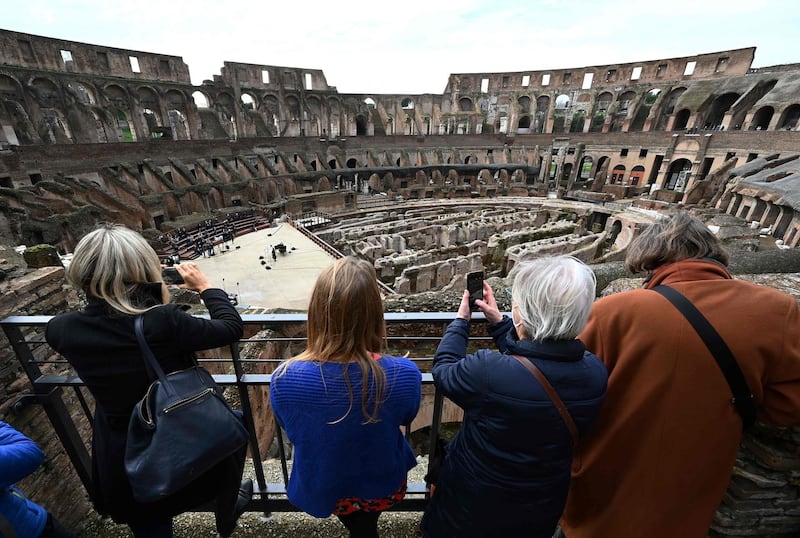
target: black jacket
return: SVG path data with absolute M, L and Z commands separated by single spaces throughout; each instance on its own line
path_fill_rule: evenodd
M 124 458 L 128 421 L 135 405 L 143 396 L 151 382 L 141 357 L 133 326 L 134 317 L 121 314 L 99 299 L 91 298 L 85 310 L 55 316 L 48 324 L 45 335 L 49 345 L 67 359 L 92 393 L 96 403 L 93 441 L 93 500 L 96 510 L 101 514 L 110 516 L 118 523 L 146 523 L 165 519 L 209 501 L 217 500 L 217 512 L 229 513 L 238 493 L 244 454 L 229 458 L 183 490 L 162 501 L 143 504 L 134 501 L 124 468 Z M 194 351 L 224 346 L 236 341 L 242 336 L 243 326 L 241 318 L 223 290 L 207 289 L 201 296 L 210 313 L 211 320 L 188 315 L 181 307 L 171 304 L 156 307 L 144 313 L 144 329 L 147 342 L 166 373 L 186 368 L 195 364 Z M 144 304 L 157 304 L 161 289 L 160 284 L 142 286 L 138 294 L 145 298 Z
M 457 537 L 461 538 L 505 536 L 551 537 L 566 502 L 573 453 L 571 436 L 563 420 L 537 380 L 509 354 L 520 355 L 536 364 L 565 403 L 582 436 L 586 434 L 597 416 L 605 395 L 607 373 L 604 364 L 578 340 L 543 341 L 517 340 L 511 319 L 505 318 L 499 323 L 488 328 L 500 352 L 485 348 L 467 356 L 469 321 L 457 319 L 449 325 L 434 357 L 433 376 L 436 386 L 444 395 L 464 409 L 464 418 L 460 431 L 449 445 L 437 486 L 422 521 L 424 536 L 432 538 Z

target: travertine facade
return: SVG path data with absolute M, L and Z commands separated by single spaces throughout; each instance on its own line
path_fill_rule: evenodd
M 507 73 L 451 74 L 442 94 L 343 94 L 329 84 L 321 69 L 225 62 L 220 74 L 198 86 L 191 85 L 188 68 L 180 57 L 68 41 L 0 30 L 0 234 L 13 243 L 49 242 L 70 250 L 73 240 L 97 220 L 118 219 L 144 230 L 192 213 L 251 203 L 288 211 L 285 200 L 301 194 L 310 195 L 300 206 L 305 210 L 331 209 L 329 203 L 316 204 L 317 192 L 346 189 L 356 193 L 379 192 L 411 199 L 544 194 L 548 191 L 588 200 L 623 198 L 649 193 L 657 200 L 688 203 L 685 192 L 724 169 L 758 159 L 784 158 L 800 153 L 800 64 L 751 69 L 755 48 L 622 64 Z M 761 222 L 788 245 L 797 245 L 798 212 L 765 181 L 757 196 L 768 207 Z M 48 200 L 56 209 L 38 210 L 40 200 Z M 726 208 L 739 216 L 743 206 L 733 203 Z M 778 211 L 784 224 L 769 222 Z M 355 197 L 344 201 L 346 208 L 355 206 Z M 122 217 L 117 206 L 136 215 Z

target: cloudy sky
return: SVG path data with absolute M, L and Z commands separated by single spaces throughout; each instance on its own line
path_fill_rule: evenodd
M 344 93 L 443 93 L 449 73 L 521 71 L 579 67 L 670 58 L 756 46 L 754 67 L 800 62 L 800 11 L 793 0 L 671 0 L 666 2 L 623 0 L 337 0 L 124 0 L 6 0 L 0 19 L 0 28 L 61 39 L 180 56 L 188 65 L 195 85 L 219 73 L 224 61 L 323 69 L 329 84 Z

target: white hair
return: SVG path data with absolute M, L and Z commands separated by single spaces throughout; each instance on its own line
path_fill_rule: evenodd
M 533 340 L 563 340 L 576 338 L 586 325 L 595 296 L 596 278 L 592 270 L 586 265 L 575 257 L 563 255 L 542 257 L 520 263 L 513 269 L 514 278 L 512 292 L 512 298 L 517 307 L 520 320 L 529 338 Z

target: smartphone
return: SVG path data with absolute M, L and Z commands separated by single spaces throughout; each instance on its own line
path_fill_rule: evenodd
M 185 283 L 182 277 L 175 267 L 163 267 L 162 270 L 162 278 L 165 284 L 170 285 L 177 285 Z
M 484 275 L 483 271 L 478 271 L 474 272 L 471 272 L 466 275 L 467 285 L 467 289 L 469 292 L 469 302 L 471 310 L 475 311 L 479 310 L 475 302 L 476 299 L 483 299 L 483 285 Z

